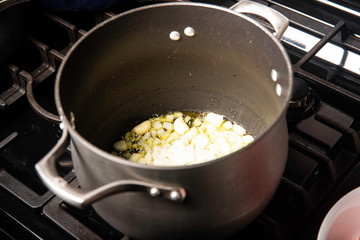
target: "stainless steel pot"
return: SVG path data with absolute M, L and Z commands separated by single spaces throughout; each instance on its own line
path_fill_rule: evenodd
M 286 163 L 288 142 L 285 114 L 292 88 L 291 64 L 285 51 L 279 41 L 288 24 L 287 19 L 273 10 L 253 2 L 241 1 L 229 9 L 200 3 L 164 3 L 138 8 L 119 15 L 94 28 L 73 47 L 61 65 L 56 80 L 55 94 L 56 102 L 64 127 L 64 133 L 58 144 L 35 167 L 45 185 L 71 205 L 83 207 L 91 204 L 98 214 L 120 231 L 137 239 L 153 239 L 224 238 L 233 234 L 245 226 L 263 211 L 277 189 Z M 224 115 L 248 129 L 256 138 L 254 142 L 243 149 L 221 158 L 201 164 L 187 166 L 169 167 L 150 166 L 134 163 L 112 155 L 107 152 L 112 143 L 129 127 L 155 113 L 165 112 L 170 110 L 194 110 L 211 111 Z M 81 189 L 70 187 L 56 172 L 55 161 L 68 145 L 68 133 L 70 134 L 73 163 Z M 275 28 L 274 35 L 258 23 L 239 11 L 265 15 Z M 194 31 L 188 31 L 190 26 Z

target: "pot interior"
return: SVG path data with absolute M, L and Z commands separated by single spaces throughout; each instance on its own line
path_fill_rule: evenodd
M 155 113 L 161 113 L 173 110 L 211 111 L 225 116 L 243 126 L 255 137 L 259 136 L 276 121 L 286 108 L 290 92 L 291 80 L 289 64 L 284 52 L 273 37 L 246 17 L 221 8 L 200 4 L 160 4 L 134 10 L 118 16 L 99 27 L 79 42 L 64 62 L 62 70 L 58 76 L 56 89 L 57 105 L 61 106 L 67 119 L 74 117 L 76 130 L 85 138 L 102 149 L 108 150 L 115 140 L 131 127 Z M 196 31 L 195 36 L 189 37 L 184 34 L 184 29 L 190 26 Z M 173 31 L 178 31 L 182 37 L 178 40 L 171 40 L 169 34 Z M 281 89 L 281 94 L 275 92 L 278 84 Z

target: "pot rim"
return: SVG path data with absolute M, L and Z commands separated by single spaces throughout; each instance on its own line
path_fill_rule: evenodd
M 119 14 L 112 18 L 108 19 L 97 25 L 87 32 L 85 36 L 81 37 L 69 50 L 60 66 L 56 76 L 55 87 L 55 103 L 62 122 L 69 132 L 71 137 L 80 141 L 85 145 L 85 147 L 100 156 L 109 160 L 132 167 L 139 168 L 143 168 L 157 170 L 183 170 L 200 167 L 207 165 L 215 164 L 223 159 L 238 153 L 256 145 L 261 139 L 265 137 L 272 128 L 285 116 L 289 101 L 292 94 L 293 78 L 291 63 L 288 54 L 278 39 L 267 29 L 258 22 L 251 18 L 241 13 L 239 13 L 227 8 L 215 5 L 205 3 L 173 2 L 171 3 L 161 3 L 153 4 L 132 9 Z M 103 150 L 91 143 L 73 128 L 62 107 L 60 96 L 60 88 L 62 72 L 68 60 L 77 48 L 87 37 L 95 32 L 103 26 L 113 21 L 126 15 L 152 8 L 172 6 L 184 6 L 189 6 L 211 8 L 217 10 L 226 12 L 237 16 L 253 24 L 257 27 L 263 30 L 264 33 L 267 34 L 278 47 L 284 59 L 287 66 L 289 83 L 289 87 L 286 91 L 282 91 L 282 95 L 286 96 L 284 100 L 287 104 L 283 104 L 277 117 L 270 126 L 257 137 L 256 137 L 254 142 L 236 151 L 225 156 L 214 159 L 203 163 L 180 166 L 157 166 L 141 164 L 130 161 L 119 156 L 115 156 L 110 153 Z

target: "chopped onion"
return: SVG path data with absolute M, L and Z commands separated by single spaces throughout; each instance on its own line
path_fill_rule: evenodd
M 204 162 L 221 157 L 238 150 L 254 141 L 254 137 L 249 134 L 243 127 L 226 119 L 222 116 L 211 112 L 207 113 L 192 113 L 175 112 L 155 117 L 149 119 L 134 127 L 132 131 L 125 133 L 121 140 L 113 144 L 116 155 L 119 155 L 134 162 L 151 165 L 171 166 L 195 164 Z

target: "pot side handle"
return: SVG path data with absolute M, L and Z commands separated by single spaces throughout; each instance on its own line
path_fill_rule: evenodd
M 35 166 L 35 168 L 40 178 L 47 187 L 66 202 L 79 208 L 85 207 L 99 200 L 111 195 L 118 193 L 130 191 L 137 191 L 146 192 L 155 197 L 161 197 L 176 202 L 182 202 L 186 196 L 186 192 L 184 188 L 180 187 L 168 186 L 152 184 L 145 182 L 133 180 L 120 180 L 112 182 L 92 190 L 85 190 L 73 187 L 66 182 L 58 173 L 55 166 L 56 161 L 66 149 L 69 141 L 68 130 L 64 127 L 62 136 L 52 150 L 39 161 Z
M 260 16 L 264 18 L 268 21 L 270 22 L 274 29 L 274 36 L 278 39 L 280 40 L 283 35 L 289 24 L 289 20 L 283 15 L 277 11 L 273 9 L 262 4 L 251 1 L 243 0 L 230 7 L 231 10 L 241 13 L 247 13 L 256 15 Z

